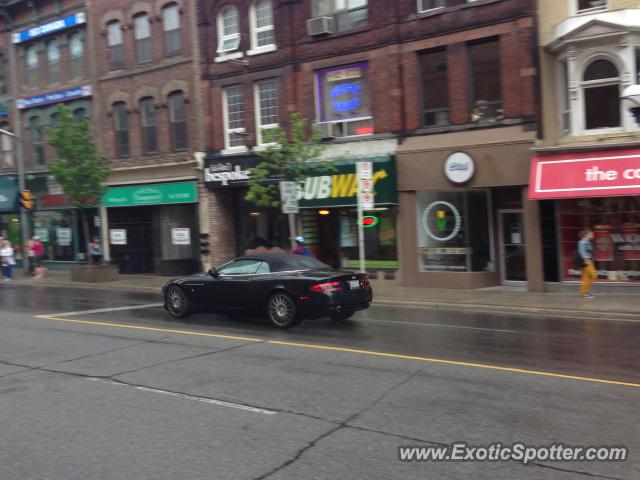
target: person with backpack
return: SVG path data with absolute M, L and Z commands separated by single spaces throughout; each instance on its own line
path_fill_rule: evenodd
M 581 286 L 581 294 L 583 298 L 591 299 L 595 297 L 591 294 L 591 290 L 593 283 L 598 277 L 593 258 L 593 246 L 592 241 L 594 237 L 593 231 L 589 229 L 580 231 L 580 239 L 578 243 L 576 258 L 576 266 L 581 268 L 582 273 Z
M 296 247 L 293 251 L 294 254 L 296 254 L 313 257 L 314 256 L 312 252 L 305 246 L 305 242 L 303 237 L 299 236 L 295 238 Z

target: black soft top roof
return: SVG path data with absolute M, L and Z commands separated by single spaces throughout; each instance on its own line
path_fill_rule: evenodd
M 314 257 L 285 253 L 261 253 L 246 255 L 238 258 L 235 260 L 256 260 L 263 261 L 269 264 L 271 272 L 277 272 L 293 270 L 326 270 L 332 268 Z

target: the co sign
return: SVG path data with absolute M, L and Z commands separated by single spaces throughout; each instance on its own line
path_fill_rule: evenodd
M 463 152 L 456 152 L 447 157 L 444 166 L 444 171 L 445 175 L 451 182 L 461 184 L 470 180 L 474 174 L 475 166 L 473 158 L 469 155 Z

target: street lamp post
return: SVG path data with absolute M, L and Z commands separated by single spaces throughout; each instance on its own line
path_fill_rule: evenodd
M 20 192 L 26 189 L 25 175 L 24 171 L 23 152 L 22 140 L 20 136 L 15 133 L 2 129 L 0 129 L 0 135 L 8 135 L 14 139 L 16 146 L 16 156 L 19 188 Z M 21 247 L 21 251 L 23 259 L 23 267 L 26 268 L 26 254 L 25 250 L 27 242 L 29 238 L 29 232 L 28 217 L 26 209 L 21 207 L 20 210 L 21 236 L 22 245 Z

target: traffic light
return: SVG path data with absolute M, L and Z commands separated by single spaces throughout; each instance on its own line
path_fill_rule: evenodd
M 29 211 L 33 210 L 34 206 L 34 195 L 28 190 L 22 190 L 19 194 L 20 202 L 21 206 L 26 210 Z

